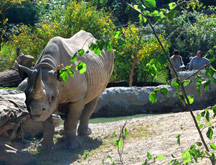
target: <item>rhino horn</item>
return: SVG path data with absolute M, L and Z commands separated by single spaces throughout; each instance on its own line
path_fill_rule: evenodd
M 17 63 L 19 70 L 20 70 L 26 74 L 27 76 L 28 78 L 29 76 L 29 75 L 34 71 L 29 68 L 21 65 Z
M 32 97 L 35 99 L 40 99 L 44 97 L 45 97 L 44 91 L 43 90 L 42 75 L 42 71 L 40 70 L 39 69 L 35 84 L 34 83 L 34 87 L 32 91 Z

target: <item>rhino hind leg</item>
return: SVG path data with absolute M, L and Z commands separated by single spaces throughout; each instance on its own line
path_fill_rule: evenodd
M 97 97 L 87 104 L 85 106 L 83 110 L 82 111 L 80 118 L 80 124 L 78 128 L 78 135 L 81 136 L 86 136 L 90 135 L 92 131 L 91 130 L 88 126 L 90 116 L 91 116 L 95 109 L 99 98 L 101 96 L 99 96 Z

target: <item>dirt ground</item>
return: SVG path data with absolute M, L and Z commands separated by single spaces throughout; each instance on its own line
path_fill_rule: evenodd
M 197 132 L 191 116 L 189 112 L 183 112 L 179 113 L 175 113 L 137 118 L 134 118 L 128 121 L 125 128 L 129 131 L 124 141 L 124 146 L 122 156 L 122 163 L 126 165 L 136 164 L 141 165 L 147 158 L 147 152 L 151 153 L 152 157 L 163 155 L 164 159 L 160 160 L 156 159 L 156 161 L 150 160 L 149 163 L 157 165 L 164 164 L 169 164 L 170 161 L 175 159 L 180 160 L 182 152 L 190 147 L 191 145 L 201 141 Z M 114 144 L 114 141 L 118 139 L 120 130 L 125 123 L 125 120 L 101 124 L 90 124 L 90 128 L 92 129 L 92 134 L 88 137 L 79 137 L 82 146 L 76 150 L 72 151 L 65 150 L 62 135 L 55 135 L 56 149 L 52 153 L 40 152 L 37 146 L 38 142 L 30 143 L 25 143 L 21 148 L 20 142 L 16 142 L 7 145 L 12 146 L 17 149 L 16 151 L 7 147 L 7 153 L 0 150 L 0 164 L 12 164 L 16 161 L 16 164 L 42 164 L 69 165 L 67 164 L 96 165 L 105 164 L 105 165 L 117 164 L 121 164 L 120 157 L 117 149 Z M 200 164 L 204 165 L 211 164 L 207 158 L 194 164 Z M 206 140 L 209 143 L 206 136 L 207 127 L 202 130 L 202 131 Z M 178 145 L 176 136 L 180 134 L 180 138 L 181 146 Z M 58 128 L 57 132 L 61 132 L 61 128 Z M 196 111 L 196 115 L 202 111 Z M 171 154 L 175 156 L 177 158 L 172 158 Z M 216 139 L 214 134 L 212 139 Z M 215 120 L 212 124 L 215 125 Z

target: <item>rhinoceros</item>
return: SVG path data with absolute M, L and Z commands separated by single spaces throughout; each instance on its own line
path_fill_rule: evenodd
M 113 70 L 114 60 L 114 52 L 103 49 L 101 55 L 95 55 L 94 52 L 89 50 L 89 45 L 96 42 L 96 40 L 91 33 L 81 30 L 69 39 L 67 39 L 60 37 L 53 37 L 48 43 L 41 54 L 32 70 L 23 66 L 19 66 L 19 69 L 23 71 L 28 77 L 26 82 L 23 83 L 18 87 L 25 92 L 27 108 L 33 120 L 38 121 L 43 121 L 43 137 L 42 146 L 49 149 L 54 147 L 53 139 L 54 133 L 54 128 L 52 120 L 52 114 L 63 104 L 67 106 L 66 118 L 64 122 L 64 129 L 66 142 L 68 149 L 73 149 L 79 147 L 80 144 L 76 135 L 76 131 L 80 135 L 86 136 L 91 134 L 91 130 L 88 126 L 89 119 L 93 112 L 100 96 L 106 87 L 108 83 Z M 83 56 L 78 56 L 71 69 L 74 71 L 74 77 L 69 77 L 65 83 L 61 81 L 61 78 L 59 73 L 58 66 L 62 64 L 65 66 L 71 65 L 70 59 L 80 48 L 90 52 L 84 54 Z M 75 69 L 78 61 L 82 61 L 87 65 L 87 69 L 85 73 L 81 74 Z M 80 124 L 77 130 L 78 121 L 80 118 Z

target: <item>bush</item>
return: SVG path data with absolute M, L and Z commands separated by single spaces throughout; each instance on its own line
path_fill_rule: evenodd
M 143 31 L 138 28 L 134 25 L 130 25 L 127 27 L 122 29 L 123 33 L 121 37 L 124 38 L 125 44 L 126 45 L 121 46 L 120 42 L 115 41 L 115 42 L 114 46 L 116 50 L 115 57 L 115 61 L 114 72 L 112 76 L 112 81 L 119 81 L 124 80 L 128 81 L 129 79 L 130 71 L 133 61 L 132 59 L 136 51 L 139 38 L 140 35 L 142 35 L 141 45 L 139 49 L 138 56 L 138 60 L 136 68 L 134 77 L 134 81 L 141 82 L 145 82 L 154 81 L 158 82 L 160 78 L 160 82 L 165 82 L 168 77 L 168 70 L 166 69 L 167 65 L 168 64 L 165 64 L 158 74 L 160 76 L 159 78 L 155 78 L 151 75 L 150 75 L 146 69 L 147 62 L 148 63 L 149 63 L 151 59 L 157 59 L 159 55 L 163 55 L 164 54 L 158 42 L 154 36 L 146 34 L 142 34 L 147 31 Z M 170 45 L 164 38 L 161 34 L 160 36 L 159 36 L 165 49 L 167 50 Z

